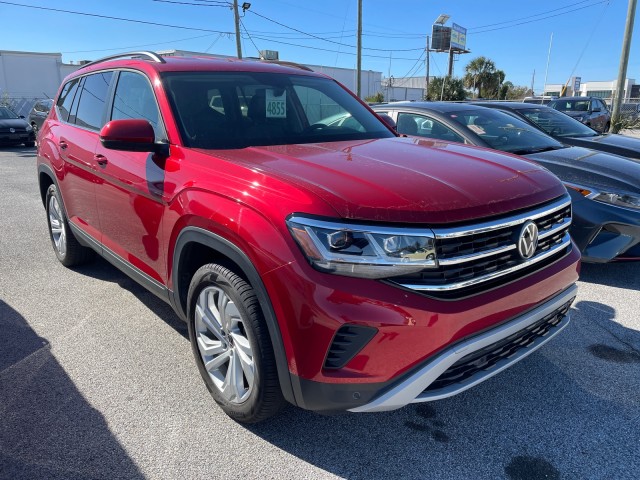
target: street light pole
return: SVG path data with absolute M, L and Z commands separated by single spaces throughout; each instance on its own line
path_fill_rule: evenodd
M 356 92 L 357 95 L 360 99 L 361 93 L 361 71 L 362 49 L 362 0 L 358 0 L 358 4 L 357 35 L 357 69 Z
M 238 9 L 238 0 L 234 0 L 233 4 L 235 24 L 236 42 L 237 51 L 237 55 L 238 59 L 242 59 L 241 37 L 240 36 L 240 19 Z
M 617 133 L 620 129 L 619 121 L 621 101 L 624 95 L 624 88 L 626 81 L 627 69 L 634 23 L 637 0 L 629 0 L 621 57 L 617 81 L 616 92 L 613 101 L 613 106 L 611 122 L 611 129 L 612 133 Z
M 429 91 L 430 71 L 430 38 L 428 35 L 426 38 L 426 76 L 425 89 L 424 100 L 428 100 Z

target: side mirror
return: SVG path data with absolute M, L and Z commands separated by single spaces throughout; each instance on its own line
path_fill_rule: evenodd
M 169 148 L 168 144 L 155 142 L 155 134 L 152 126 L 148 121 L 140 119 L 126 119 L 122 120 L 114 120 L 106 124 L 100 131 L 100 141 L 105 148 L 114 150 L 138 152 L 151 152 L 159 154 L 163 156 L 168 156 L 169 152 Z
M 377 113 L 378 117 L 386 124 L 395 131 L 397 131 L 397 125 L 395 121 L 394 121 L 392 117 L 385 113 Z

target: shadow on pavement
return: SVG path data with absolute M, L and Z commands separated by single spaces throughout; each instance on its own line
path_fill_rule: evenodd
M 640 290 L 640 262 L 617 262 L 619 263 L 597 264 L 591 264 L 583 263 L 581 267 L 580 280 L 591 283 L 634 290 Z
M 287 452 L 328 472 L 346 478 L 499 478 L 528 480 L 571 478 L 637 478 L 637 454 L 640 450 L 640 398 L 636 395 L 640 388 L 640 355 L 633 345 L 640 346 L 638 331 L 623 328 L 613 320 L 615 312 L 607 306 L 593 302 L 579 302 L 573 312 L 573 323 L 554 340 L 534 354 L 479 386 L 449 399 L 413 405 L 387 413 L 323 416 L 291 407 L 278 417 L 248 428 L 255 434 Z M 590 322 L 595 307 L 601 312 L 600 325 Z
M 188 339 L 188 332 L 186 323 L 181 320 L 173 310 L 171 306 L 154 295 L 101 257 L 97 256 L 95 260 L 88 264 L 73 268 L 75 272 L 100 280 L 116 283 L 121 287 L 132 293 L 136 297 L 150 310 L 168 325 L 186 339 Z
M 22 158 L 34 158 L 36 155 L 36 147 L 4 147 L 0 146 L 0 152 L 10 152 L 15 155 Z
M 88 404 L 52 354 L 49 343 L 34 332 L 21 315 L 0 299 L 0 405 L 0 479 L 76 479 L 113 478 L 142 479 L 142 474 L 110 431 L 102 415 Z

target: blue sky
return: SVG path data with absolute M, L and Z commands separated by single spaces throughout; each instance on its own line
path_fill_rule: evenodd
M 424 46 L 433 22 L 442 12 L 451 15 L 451 21 L 468 28 L 467 47 L 472 53 L 460 56 L 455 65 L 454 75 L 461 76 L 468 61 L 478 56 L 490 57 L 506 74 L 506 79 L 517 85 L 530 85 L 534 68 L 536 92 L 541 90 L 544 80 L 550 37 L 553 32 L 553 38 L 547 83 L 564 83 L 573 71 L 585 81 L 616 79 L 629 0 L 487 0 L 448 0 L 363 0 L 363 69 L 390 73 L 396 78 L 425 75 Z M 225 32 L 234 32 L 233 12 L 219 0 L 111 0 L 107 1 L 93 0 L 19 0 L 8 2 L 0 1 L 0 49 L 45 52 L 62 52 L 64 62 L 97 58 L 114 53 L 139 49 L 161 50 L 170 48 L 235 55 L 235 37 Z M 254 0 L 241 21 L 253 40 L 243 39 L 244 56 L 257 56 L 256 49 L 279 50 L 281 60 L 341 67 L 355 67 L 357 0 Z M 640 26 L 636 26 L 627 76 L 640 82 Z M 15 4 L 58 9 L 170 25 L 174 27 L 131 22 L 23 7 Z M 436 75 L 446 70 L 447 55 L 431 53 L 431 72 Z

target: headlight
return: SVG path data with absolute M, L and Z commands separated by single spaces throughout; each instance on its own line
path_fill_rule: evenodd
M 26 131 L 29 132 L 33 130 L 33 128 L 29 123 L 26 128 Z
M 434 235 L 430 229 L 408 229 L 349 224 L 313 219 L 294 215 L 287 220 L 287 225 L 291 233 L 312 266 L 323 272 L 355 277 L 374 279 L 385 278 L 419 272 L 424 268 L 437 268 Z
M 596 201 L 621 207 L 635 209 L 640 209 L 640 196 L 624 192 L 600 191 L 594 188 L 590 187 L 579 186 L 574 184 L 565 184 L 566 187 L 577 191 L 587 198 Z

